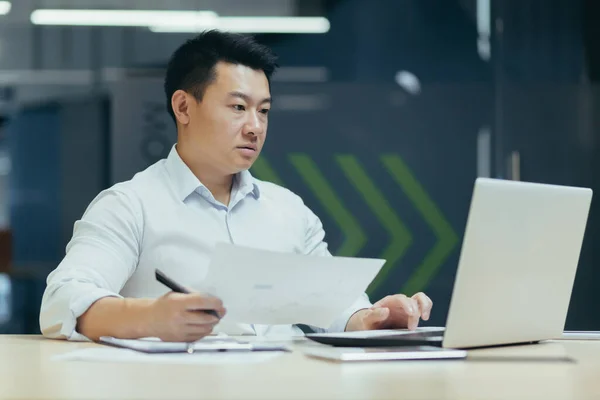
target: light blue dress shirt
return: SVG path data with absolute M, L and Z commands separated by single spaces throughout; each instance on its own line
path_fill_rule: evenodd
M 76 329 L 76 320 L 98 299 L 108 296 L 142 298 L 157 298 L 169 290 L 155 280 L 154 269 L 159 268 L 179 282 L 191 287 L 206 275 L 212 251 L 216 243 L 223 241 L 261 249 L 325 256 L 330 256 L 321 222 L 297 195 L 282 187 L 256 179 L 246 170 L 235 177 L 229 206 L 219 203 L 180 158 L 175 145 L 167 157 L 135 175 L 131 180 L 117 184 L 99 194 L 88 207 L 81 219 L 75 223 L 73 236 L 68 245 L 63 261 L 48 277 L 40 314 L 41 331 L 46 337 L 86 340 Z M 289 325 L 252 325 L 227 323 L 223 321 L 215 327 L 215 333 L 266 335 L 302 335 L 298 327 Z M 321 328 L 330 331 L 343 331 L 350 316 L 358 310 L 372 306 L 364 293 L 355 303 L 329 326 Z

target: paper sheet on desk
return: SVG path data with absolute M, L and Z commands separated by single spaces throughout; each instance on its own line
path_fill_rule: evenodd
M 359 298 L 384 264 L 386 260 L 359 258 L 310 256 L 291 253 L 282 253 L 248 248 L 223 243 L 216 246 L 206 278 L 198 289 L 213 294 L 221 299 L 228 313 L 223 321 L 260 324 L 293 324 L 300 323 L 322 327 L 327 327 Z
M 244 364 L 265 362 L 281 356 L 285 352 L 230 352 L 208 353 L 197 353 L 193 354 L 183 353 L 156 354 L 142 353 L 134 350 L 105 347 L 89 348 L 75 350 L 64 354 L 57 355 L 52 357 L 52 361 L 82 361 L 101 362 L 148 363 L 171 364 Z
M 194 342 L 189 343 L 185 342 L 164 342 L 157 338 L 128 339 L 124 339 L 102 336 L 99 341 L 104 344 L 135 350 L 148 353 L 166 353 L 189 352 L 204 352 L 227 351 L 253 351 L 253 345 L 245 341 L 240 341 L 232 338 L 217 336 L 209 336 Z M 272 350 L 284 350 L 275 348 Z M 268 346 L 264 351 L 268 350 Z

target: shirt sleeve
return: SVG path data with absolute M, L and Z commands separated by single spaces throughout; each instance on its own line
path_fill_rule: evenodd
M 143 220 L 139 202 L 134 201 L 123 192 L 111 188 L 100 193 L 88 207 L 81 219 L 75 222 L 73 236 L 67 246 L 65 257 L 56 269 L 49 274 L 45 291 L 42 300 L 40 314 L 40 327 L 43 335 L 50 338 L 77 340 L 90 340 L 76 331 L 77 319 L 95 302 L 101 298 L 109 296 L 120 297 L 119 293 L 136 268 L 139 256 Z
M 327 244 L 324 239 L 325 237 L 325 232 L 323 228 L 322 223 L 318 217 L 306 206 L 307 229 L 306 231 L 305 254 L 324 256 L 331 256 Z M 362 293 L 351 306 L 335 319 L 331 325 L 325 329 L 313 327 L 312 328 L 318 331 L 339 332 L 343 332 L 351 316 L 356 312 L 362 309 L 370 308 L 372 305 L 366 293 Z

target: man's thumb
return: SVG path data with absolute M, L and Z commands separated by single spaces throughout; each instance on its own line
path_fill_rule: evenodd
M 383 321 L 387 319 L 389 315 L 389 309 L 384 307 L 379 307 L 370 310 L 365 317 L 366 322 L 369 326 Z

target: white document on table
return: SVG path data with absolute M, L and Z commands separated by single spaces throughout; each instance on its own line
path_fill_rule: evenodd
M 378 259 L 305 255 L 256 249 L 221 243 L 216 246 L 205 280 L 196 289 L 220 297 L 228 313 L 223 320 L 237 323 L 266 324 L 270 325 L 299 323 L 326 328 L 361 296 L 384 264 L 386 260 Z
M 272 343 L 254 343 L 225 336 L 208 336 L 193 342 L 171 342 L 161 341 L 159 338 L 151 337 L 136 339 L 124 339 L 106 336 L 100 337 L 99 343 L 122 348 L 134 350 L 146 353 L 181 353 L 220 352 L 231 351 L 238 352 L 261 351 L 289 351 L 288 346 Z
M 169 364 L 204 364 L 208 365 L 221 364 L 230 364 L 234 365 L 267 362 L 286 353 L 273 351 L 263 352 L 240 352 L 236 351 L 228 352 L 202 352 L 190 354 L 188 353 L 146 353 L 124 348 L 103 347 L 83 348 L 50 357 L 52 361 L 78 361 L 120 363 L 146 363 Z

